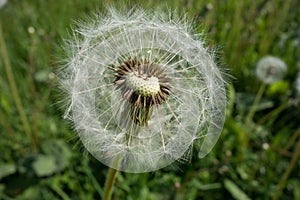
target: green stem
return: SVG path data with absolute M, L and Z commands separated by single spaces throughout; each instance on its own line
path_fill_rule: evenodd
M 292 146 L 294 142 L 297 138 L 299 135 L 300 137 L 300 127 L 299 127 L 292 136 L 292 138 L 291 136 L 288 142 L 284 148 L 284 150 L 285 150 L 289 151 L 287 150 Z
M 274 121 L 281 112 L 289 106 L 288 104 L 283 104 L 281 105 L 277 108 L 273 110 L 267 114 L 258 121 L 258 124 L 262 125 L 263 124 L 269 119 L 272 119 Z
M 21 102 L 19 94 L 17 88 L 12 70 L 12 68 L 9 59 L 6 46 L 3 35 L 2 26 L 1 21 L 0 23 L 0 48 L 3 59 L 6 72 L 10 88 L 18 111 L 24 128 L 24 130 L 34 149 L 35 150 L 37 150 L 37 148 L 33 140 L 32 141 L 31 131 L 25 112 Z
M 106 180 L 104 188 L 104 193 L 103 200 L 111 200 L 112 192 L 116 176 L 117 172 L 117 170 L 112 168 L 109 168 L 108 174 Z
M 38 125 L 38 114 L 37 109 L 35 105 L 36 93 L 36 89 L 34 81 L 35 65 L 34 52 L 35 54 L 36 44 L 37 42 L 35 38 L 33 37 L 31 37 L 31 43 L 29 51 L 29 56 L 28 54 L 29 60 L 29 75 L 28 73 L 29 81 L 30 101 L 32 113 L 32 123 L 31 127 L 32 127 L 31 131 L 32 139 L 33 142 L 38 149 L 39 146 L 39 141 L 38 132 L 39 134 Z
M 277 187 L 277 189 L 272 199 L 275 200 L 277 200 L 280 196 L 286 184 L 288 178 L 290 174 L 294 168 L 298 160 L 298 158 L 300 154 L 300 139 L 299 137 L 295 152 L 294 153 L 291 160 L 289 165 L 281 179 Z
M 251 107 L 248 115 L 246 119 L 246 127 L 249 131 L 250 130 L 252 129 L 249 127 L 252 120 L 256 111 L 258 103 L 259 103 L 264 92 L 266 87 L 266 84 L 262 84 L 259 89 L 259 91 L 258 91 L 253 103 Z
M 71 200 L 67 194 L 59 187 L 55 185 L 54 184 L 51 188 L 64 200 Z

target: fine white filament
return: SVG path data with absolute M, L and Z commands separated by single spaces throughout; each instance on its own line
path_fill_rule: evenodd
M 66 114 L 73 122 L 83 144 L 92 155 L 107 166 L 122 171 L 139 173 L 153 171 L 164 167 L 185 156 L 194 148 L 198 153 L 199 157 L 203 157 L 210 152 L 220 135 L 223 125 L 226 100 L 225 89 L 225 82 L 219 70 L 215 64 L 212 56 L 204 46 L 198 35 L 193 35 L 191 27 L 185 20 L 170 19 L 154 12 L 149 15 L 138 9 L 127 14 L 121 14 L 111 8 L 105 16 L 99 16 L 97 20 L 81 26 L 76 31 L 74 40 L 66 47 L 70 49 L 68 62 L 62 73 L 61 82 L 71 100 L 67 110 Z M 111 69 L 121 65 L 125 60 L 138 59 L 159 65 L 170 80 L 171 93 L 162 104 L 153 105 L 149 120 L 145 126 L 139 126 L 133 122 L 129 111 L 130 103 L 122 97 L 120 90 L 115 87 L 115 72 Z

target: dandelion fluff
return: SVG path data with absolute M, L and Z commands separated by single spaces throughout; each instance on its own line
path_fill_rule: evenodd
M 7 2 L 7 0 L 0 0 L 0 8 L 4 7 Z
M 225 91 L 225 83 L 213 60 L 213 56 L 209 53 L 197 35 L 192 35 L 190 26 L 186 21 L 174 20 L 169 20 L 157 13 L 147 14 L 141 10 L 134 11 L 129 14 L 121 14 L 111 9 L 106 16 L 100 16 L 98 20 L 87 25 L 83 25 L 76 30 L 75 39 L 66 48 L 71 48 L 69 60 L 62 73 L 61 81 L 71 101 L 66 114 L 74 123 L 77 131 L 83 144 L 92 155 L 107 166 L 123 171 L 132 172 L 146 172 L 160 169 L 185 156 L 193 146 L 197 148 L 199 156 L 203 157 L 210 152 L 219 137 L 224 121 L 224 113 L 226 100 Z
M 295 81 L 295 85 L 296 91 L 298 96 L 300 97 L 300 70 L 297 74 L 296 80 Z
M 287 71 L 287 67 L 285 63 L 280 59 L 276 57 L 271 56 L 267 56 L 262 58 L 258 61 L 256 68 L 256 76 L 263 82 L 267 84 L 272 84 L 282 79 L 283 74 Z

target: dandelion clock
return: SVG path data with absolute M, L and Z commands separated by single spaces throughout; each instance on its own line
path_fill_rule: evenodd
M 164 167 L 179 159 L 185 158 L 192 149 L 196 150 L 200 158 L 209 153 L 219 137 L 224 121 L 224 114 L 226 101 L 224 80 L 211 55 L 197 35 L 192 34 L 190 24 L 184 20 L 171 19 L 154 12 L 147 14 L 140 9 L 122 14 L 111 8 L 105 16 L 100 16 L 95 20 L 91 20 L 87 23 L 81 22 L 79 26 L 74 32 L 74 38 L 68 42 L 66 49 L 69 57 L 65 66 L 61 72 L 61 83 L 67 94 L 69 102 L 65 116 L 71 119 L 85 148 L 96 158 L 107 166 L 122 171 L 139 173 L 153 171 Z
M 263 83 L 268 84 L 272 84 L 282 79 L 282 78 L 284 74 L 287 70 L 287 67 L 285 63 L 279 58 L 271 56 L 265 56 L 258 61 L 256 68 L 256 75 Z

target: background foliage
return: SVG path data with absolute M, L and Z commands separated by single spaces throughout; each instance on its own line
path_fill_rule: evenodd
M 296 94 L 294 83 L 297 73 L 300 69 L 299 37 L 300 3 L 296 0 L 222 0 L 199 1 L 194 0 L 136 1 L 124 2 L 108 0 L 102 2 L 98 0 L 10 0 L 0 11 L 0 92 L 0 199 L 100 199 L 105 178 L 108 169 L 85 151 L 70 124 L 62 119 L 63 110 L 61 109 L 60 96 L 54 71 L 63 55 L 61 45 L 64 38 L 68 38 L 74 20 L 85 18 L 95 12 L 105 10 L 105 5 L 113 4 L 118 7 L 130 7 L 138 4 L 147 9 L 159 9 L 166 13 L 168 9 L 176 9 L 180 15 L 186 14 L 193 20 L 197 32 L 203 32 L 208 46 L 212 49 L 217 49 L 217 61 L 232 75 L 228 89 L 229 102 L 225 126 L 220 139 L 211 153 L 201 160 L 195 155 L 190 163 L 178 163 L 156 172 L 140 174 L 119 173 L 114 191 L 114 199 L 156 199 L 188 199 L 300 199 L 300 164 L 299 160 L 300 148 L 300 109 L 299 98 Z M 254 75 L 255 66 L 258 60 L 265 55 L 272 55 L 281 58 L 288 65 L 288 72 L 282 81 L 266 87 L 261 99 L 255 108 L 255 116 L 248 118 L 254 99 L 262 83 Z

